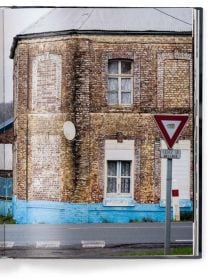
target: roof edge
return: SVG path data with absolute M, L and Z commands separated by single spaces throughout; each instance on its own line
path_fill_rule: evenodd
M 158 35 L 185 36 L 192 36 L 192 31 L 160 31 L 154 30 L 138 31 L 110 30 L 67 30 L 65 31 L 46 32 L 27 34 L 20 34 L 14 37 L 10 52 L 10 54 L 9 58 L 13 59 L 15 54 L 15 51 L 19 40 L 25 39 L 23 40 L 32 39 L 43 37 L 50 37 L 61 36 L 77 34 L 80 35 L 132 35 Z

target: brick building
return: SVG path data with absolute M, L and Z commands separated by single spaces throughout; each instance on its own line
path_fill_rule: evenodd
M 14 100 L 15 112 L 14 135 L 14 182 L 13 213 L 18 223 L 74 223 L 97 222 L 129 222 L 133 220 L 145 220 L 164 221 L 164 212 L 166 161 L 160 159 L 160 148 L 166 146 L 153 119 L 153 115 L 158 113 L 189 114 L 190 118 L 176 146 L 182 150 L 181 160 L 174 160 L 173 175 L 173 187 L 180 189 L 180 203 L 182 211 L 191 211 L 193 194 L 192 165 L 193 132 L 192 43 L 192 9 L 119 8 L 56 8 L 14 39 L 11 56 L 14 60 Z M 65 121 L 73 122 L 76 129 L 76 137 L 72 142 L 64 138 L 63 125 Z

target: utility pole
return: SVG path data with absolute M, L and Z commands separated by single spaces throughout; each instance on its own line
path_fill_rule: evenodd
M 170 249 L 171 231 L 171 200 L 172 182 L 172 158 L 167 158 L 167 171 L 166 190 L 166 214 L 165 231 L 165 235 L 164 254 L 166 255 L 170 255 Z

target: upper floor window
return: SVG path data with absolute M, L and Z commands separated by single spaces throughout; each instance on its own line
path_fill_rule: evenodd
M 108 104 L 113 105 L 128 105 L 132 104 L 133 78 L 133 68 L 132 61 L 130 60 L 109 60 L 108 65 Z

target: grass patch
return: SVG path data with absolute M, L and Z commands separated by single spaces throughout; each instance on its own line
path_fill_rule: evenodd
M 0 224 L 16 224 L 16 222 L 11 215 L 3 216 L 0 215 Z
M 193 248 L 191 247 L 176 247 L 178 248 L 173 248 L 172 251 L 172 255 L 192 255 L 193 253 Z
M 141 250 L 133 249 L 133 251 L 124 252 L 119 254 L 118 256 L 125 257 L 137 257 L 154 256 L 163 256 L 164 254 L 164 250 L 160 248 L 161 249 L 143 249 Z M 193 254 L 193 252 L 192 247 L 178 247 L 176 248 L 172 248 L 171 251 L 171 255 L 174 256 L 188 256 Z

